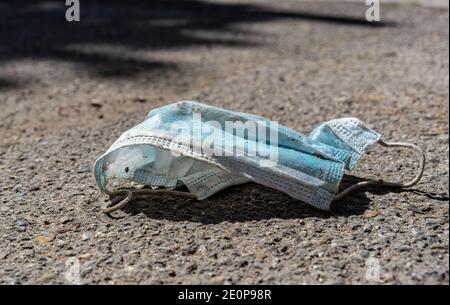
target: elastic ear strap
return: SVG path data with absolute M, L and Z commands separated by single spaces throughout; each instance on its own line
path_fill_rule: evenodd
M 385 184 L 395 186 L 406 188 L 413 186 L 419 182 L 423 174 L 426 160 L 425 157 L 425 153 L 420 147 L 416 145 L 411 143 L 401 142 L 385 142 L 380 139 L 378 143 L 383 146 L 386 147 L 405 147 L 414 149 L 417 153 L 419 157 L 419 166 L 417 170 L 416 176 L 411 180 L 405 183 L 400 183 L 384 182 Z
M 162 193 L 174 195 L 182 197 L 192 198 L 196 198 L 196 195 L 192 193 L 176 191 L 169 189 L 135 189 L 131 190 L 127 189 L 119 189 L 108 193 L 109 196 L 112 197 L 109 203 L 102 207 L 102 211 L 107 214 L 109 214 L 124 207 L 126 205 L 135 197 L 147 195 L 160 194 Z
M 334 197 L 334 201 L 338 200 L 350 193 L 358 189 L 371 185 L 375 185 L 379 186 L 381 185 L 393 187 L 408 188 L 417 184 L 420 180 L 423 174 L 425 165 L 425 154 L 423 150 L 418 146 L 414 144 L 410 143 L 402 142 L 386 142 L 380 139 L 378 142 L 381 145 L 385 147 L 405 147 L 414 149 L 418 153 L 419 157 L 419 166 L 416 175 L 413 179 L 409 181 L 404 183 L 398 182 L 390 182 L 382 180 L 377 180 L 365 181 L 357 183 L 340 192 Z

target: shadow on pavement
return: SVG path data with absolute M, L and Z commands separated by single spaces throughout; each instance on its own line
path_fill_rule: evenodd
M 126 213 L 131 214 L 143 213 L 148 217 L 154 219 L 162 219 L 174 221 L 191 221 L 206 224 L 212 224 L 226 221 L 233 222 L 255 221 L 274 218 L 285 219 L 298 219 L 311 217 L 324 218 L 340 216 L 358 215 L 364 213 L 371 201 L 363 192 L 354 194 L 343 200 L 330 212 L 322 211 L 290 197 L 282 192 L 252 183 L 231 187 L 218 193 L 207 199 L 200 201 L 163 196 L 159 197 L 149 197 L 145 199 L 137 199 L 122 210 Z
M 65 15 L 67 8 L 64 1 L 18 0 L 7 0 L 0 3 L 0 64 L 13 60 L 30 59 L 54 60 L 73 63 L 97 75 L 107 77 L 124 77 L 151 70 L 173 69 L 177 66 L 173 63 L 130 56 L 135 50 L 164 50 L 184 48 L 195 46 L 229 46 L 251 47 L 259 44 L 252 39 L 259 33 L 238 29 L 235 25 L 245 23 L 266 22 L 281 19 L 290 19 L 353 26 L 378 27 L 395 25 L 387 22 L 371 23 L 359 18 L 324 15 L 304 12 L 275 10 L 260 5 L 230 3 L 210 2 L 196 0 L 188 1 L 175 0 L 171 1 L 141 1 L 137 0 L 125 1 L 114 0 L 82 1 L 80 6 L 81 22 L 66 22 Z M 230 33 L 239 33 L 230 37 Z
M 0 90 L 8 90 L 17 88 L 19 86 L 18 82 L 8 79 L 4 78 L 0 78 Z
M 363 188 L 332 204 L 331 212 L 322 211 L 290 197 L 282 192 L 252 183 L 242 185 L 229 188 L 205 200 L 201 201 L 164 196 L 142 199 L 138 199 L 123 209 L 125 213 L 133 215 L 141 213 L 152 219 L 161 219 L 173 221 L 190 221 L 205 224 L 212 224 L 224 222 L 235 222 L 256 221 L 275 218 L 282 219 L 299 219 L 312 217 L 323 218 L 342 216 L 361 215 L 369 208 L 371 201 L 367 196 L 366 192 L 377 195 L 382 195 L 390 193 L 409 192 L 428 196 L 429 194 L 413 189 L 401 189 L 389 187 L 373 187 Z M 365 180 L 351 175 L 346 175 L 342 181 L 341 190 L 353 184 Z M 448 201 L 448 197 L 434 196 L 436 200 Z

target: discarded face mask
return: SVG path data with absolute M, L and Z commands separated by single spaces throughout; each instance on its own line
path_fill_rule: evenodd
M 373 184 L 397 187 L 411 187 L 419 181 L 423 173 L 425 158 L 423 151 L 417 145 L 406 143 L 389 143 L 382 140 L 380 135 L 355 118 L 345 118 L 332 120 L 321 124 L 307 136 L 259 116 L 227 110 L 190 101 L 182 101 L 152 110 L 144 121 L 123 133 L 109 149 L 95 161 L 94 172 L 96 182 L 100 190 L 110 196 L 111 200 L 102 210 L 107 213 L 120 209 L 134 198 L 143 195 L 168 193 L 202 200 L 230 186 L 252 181 L 281 191 L 322 210 L 329 210 L 332 202 L 361 187 Z M 362 181 L 340 192 L 339 185 L 343 177 L 345 169 L 352 170 L 370 145 L 377 143 L 387 147 L 408 147 L 416 150 L 420 154 L 418 174 L 408 183 L 387 182 L 380 180 Z M 124 182 L 137 184 L 142 187 L 123 188 Z

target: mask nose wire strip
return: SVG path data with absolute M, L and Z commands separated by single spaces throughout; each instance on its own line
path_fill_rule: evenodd
M 365 181 L 357 183 L 351 186 L 340 192 L 334 197 L 334 202 L 342 198 L 352 192 L 363 187 L 371 185 L 395 187 L 404 188 L 408 188 L 417 184 L 420 180 L 423 174 L 425 165 L 425 154 L 423 150 L 418 146 L 414 144 L 410 143 L 400 142 L 385 142 L 381 139 L 377 142 L 381 145 L 385 147 L 405 147 L 413 149 L 418 153 L 419 157 L 419 166 L 416 175 L 413 179 L 409 181 L 404 183 L 396 182 L 391 182 L 380 180 Z
M 195 199 L 196 198 L 195 194 L 186 192 L 181 192 L 168 189 L 135 189 L 131 190 L 127 189 L 119 189 L 114 191 L 106 193 L 112 197 L 109 203 L 102 207 L 102 212 L 108 214 L 118 210 L 122 208 L 129 203 L 132 199 L 136 197 L 149 195 L 160 194 L 164 193 L 165 194 L 169 194 L 178 196 L 183 197 Z

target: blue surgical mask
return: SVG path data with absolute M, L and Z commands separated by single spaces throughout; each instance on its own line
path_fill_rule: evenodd
M 283 192 L 322 210 L 329 210 L 331 203 L 357 188 L 370 184 L 383 184 L 400 187 L 409 187 L 418 182 L 422 175 L 424 164 L 424 155 L 420 148 L 415 145 L 406 143 L 387 143 L 382 140 L 380 135 L 355 118 L 345 118 L 332 120 L 321 124 L 308 135 L 304 135 L 280 124 L 255 115 L 227 110 L 191 101 L 182 101 L 152 110 L 145 120 L 124 133 L 116 141 L 95 163 L 94 170 L 95 177 L 99 190 L 113 197 L 112 204 L 103 210 L 108 213 L 119 208 L 136 196 L 150 193 L 167 192 L 202 200 L 230 186 L 252 181 Z M 385 146 L 405 146 L 417 150 L 421 155 L 419 171 L 415 178 L 406 184 L 378 181 L 361 182 L 339 193 L 339 185 L 346 170 L 352 170 L 365 152 L 373 143 L 379 143 Z M 177 191 L 183 187 L 189 192 Z

